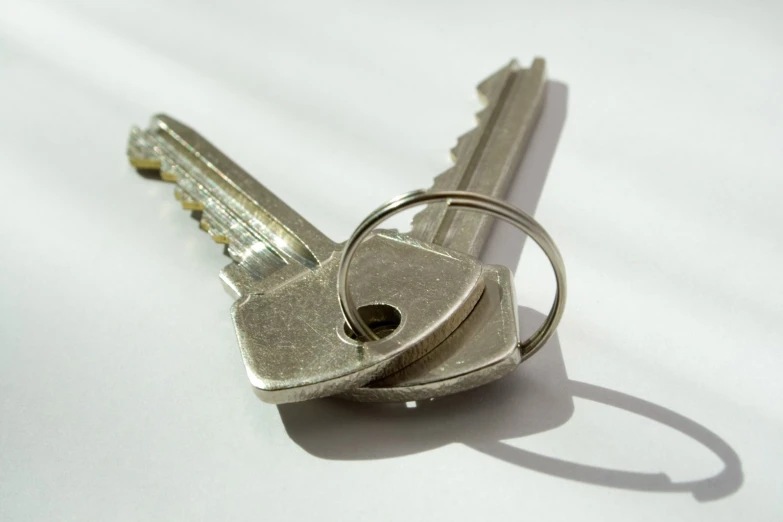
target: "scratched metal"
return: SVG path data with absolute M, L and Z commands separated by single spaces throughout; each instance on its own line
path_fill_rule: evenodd
M 240 347 L 251 383 L 264 401 L 275 403 L 298 401 L 341 393 L 398 370 L 425 355 L 442 341 L 462 322 L 473 307 L 464 307 L 465 302 L 475 305 L 484 288 L 480 265 L 468 256 L 413 241 L 409 237 L 392 232 L 383 232 L 367 240 L 355 259 L 353 291 L 360 306 L 381 304 L 399 312 L 399 325 L 390 335 L 372 343 L 362 343 L 349 337 L 341 309 L 335 295 L 339 255 L 326 260 L 320 269 L 308 272 L 296 279 L 262 294 L 250 294 L 237 301 L 232 310 Z M 433 263 L 433 255 L 441 256 Z
M 249 377 L 263 399 L 272 402 L 285 402 L 342 392 L 394 371 L 427 353 L 451 333 L 473 308 L 482 291 L 481 264 L 473 258 L 391 232 L 377 235 L 363 246 L 363 260 L 353 271 L 363 298 L 373 312 L 395 310 L 391 316 L 381 317 L 389 337 L 365 348 L 359 342 L 347 338 L 342 326 L 333 273 L 338 263 L 341 245 L 334 243 L 196 132 L 166 115 L 155 116 L 148 130 L 132 129 L 128 146 L 129 161 L 139 169 L 155 169 L 162 179 L 176 183 L 175 193 L 185 209 L 202 211 L 201 225 L 217 242 L 226 244 L 235 263 L 223 270 L 220 277 L 239 299 L 233 309 L 237 335 Z M 335 344 L 330 349 L 327 338 Z
M 509 272 L 498 267 L 485 267 L 484 276 L 487 286 L 483 296 L 466 321 L 459 326 L 446 341 L 421 360 L 395 374 L 342 395 L 353 400 L 380 402 L 408 401 L 445 395 L 472 388 L 503 376 L 517 366 L 521 360 L 516 344 L 519 340 L 513 283 Z M 511 181 L 517 173 L 543 107 L 546 79 L 544 59 L 537 58 L 528 69 L 521 69 L 515 60 L 480 83 L 477 89 L 486 106 L 477 114 L 477 126 L 459 138 L 451 152 L 456 164 L 436 178 L 431 191 L 465 190 L 498 198 L 504 197 Z M 474 212 L 460 212 L 441 204 L 428 206 L 414 217 L 411 236 L 476 256 L 480 254 L 492 225 L 492 216 Z
M 486 265 L 483 272 L 485 289 L 480 299 L 466 320 L 441 344 L 421 359 L 397 372 L 363 387 L 355 389 L 341 395 L 345 398 L 365 402 L 390 402 L 422 400 L 451 394 L 471 389 L 503 377 L 515 369 L 523 359 L 519 347 L 519 329 L 513 275 L 509 269 L 501 266 Z

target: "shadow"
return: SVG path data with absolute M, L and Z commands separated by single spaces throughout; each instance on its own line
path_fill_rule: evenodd
M 716 500 L 731 495 L 742 486 L 744 478 L 740 460 L 736 452 L 716 434 L 696 422 L 659 405 L 616 391 L 568 379 L 559 341 L 556 334 L 542 350 L 506 378 L 473 390 L 442 398 L 409 404 L 362 404 L 332 398 L 277 406 L 289 437 L 307 452 L 320 458 L 339 460 L 370 460 L 411 455 L 455 443 L 461 443 L 485 454 L 523 468 L 569 480 L 618 489 L 658 492 L 688 492 L 698 501 Z M 642 473 L 581 464 L 538 454 L 515 447 L 502 441 L 557 429 L 569 421 L 575 412 L 574 397 L 608 405 L 662 424 L 691 438 L 719 457 L 725 466 L 718 475 L 694 481 L 674 482 L 664 473 Z M 507 200 L 532 215 L 536 210 L 566 117 L 568 89 L 563 83 L 548 82 L 547 99 L 519 173 L 510 186 Z M 482 261 L 516 268 L 519 262 L 524 244 L 515 228 L 500 221 L 495 225 L 482 255 Z M 523 338 L 533 332 L 544 318 L 542 314 L 520 307 L 520 333 Z
M 415 407 L 404 404 L 371 404 L 355 403 L 333 398 L 277 406 L 287 433 L 305 451 L 320 458 L 339 460 L 370 460 L 414 454 L 460 442 L 485 454 L 517 466 L 560 478 L 617 489 L 658 492 L 687 492 L 700 502 L 725 498 L 740 489 L 744 479 L 739 456 L 723 439 L 702 425 L 659 405 L 616 391 L 568 379 L 557 335 L 545 347 L 510 376 L 480 388 L 440 399 L 416 402 Z M 715 476 L 693 481 L 674 482 L 664 473 L 647 473 L 621 470 L 581 464 L 530 452 L 502 442 L 555 429 L 569 421 L 575 411 L 574 396 L 611 406 L 662 424 L 691 438 L 715 454 L 723 463 L 723 470 Z M 520 308 L 523 335 L 533 330 L 544 316 L 528 309 Z
M 569 381 L 566 389 L 571 395 L 624 410 L 663 424 L 697 441 L 721 459 L 725 468 L 715 476 L 704 479 L 675 483 L 665 473 L 651 473 L 633 472 L 580 464 L 537 454 L 497 441 L 469 445 L 478 451 L 513 464 L 550 475 L 586 483 L 621 489 L 656 492 L 689 492 L 700 502 L 715 500 L 728 496 L 739 490 L 745 480 L 738 454 L 719 436 L 696 422 L 661 406 L 623 393 L 598 386 L 576 381 Z
M 565 390 L 568 381 L 561 353 L 556 345 L 547 346 L 508 377 L 470 391 L 433 400 L 417 402 L 415 409 L 401 403 L 380 404 L 358 403 L 332 398 L 278 406 L 285 427 L 292 439 L 313 455 L 328 459 L 353 460 L 388 458 L 418 453 L 456 442 L 474 445 L 548 431 L 565 423 L 574 413 L 573 401 Z M 541 319 L 540 315 L 528 309 L 520 308 L 526 328 L 532 330 Z
M 159 169 L 141 168 L 137 168 L 131 167 L 136 171 L 138 175 L 147 180 L 158 181 L 162 183 L 167 183 L 161 178 Z

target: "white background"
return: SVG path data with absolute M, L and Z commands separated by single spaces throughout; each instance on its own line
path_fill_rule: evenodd
M 782 302 L 783 268 L 783 9 L 780 2 L 570 2 L 257 2 L 0 0 L 0 520 L 59 520 L 602 520 L 780 520 L 783 513 Z M 227 259 L 172 198 L 172 186 L 144 179 L 126 165 L 127 129 L 162 110 L 195 127 L 335 240 L 343 240 L 370 210 L 398 193 L 429 185 L 432 176 L 448 167 L 447 149 L 472 125 L 476 83 L 515 56 L 525 65 L 538 55 L 548 59 L 550 103 L 510 199 L 535 213 L 560 245 L 571 282 L 568 308 L 557 338 L 517 372 L 494 386 L 413 408 L 368 406 L 325 400 L 279 408 L 258 401 L 246 381 L 218 272 Z M 530 243 L 517 270 L 517 290 L 527 330 L 551 302 L 551 277 L 544 258 Z M 503 262 L 520 236 L 498 229 L 485 257 Z

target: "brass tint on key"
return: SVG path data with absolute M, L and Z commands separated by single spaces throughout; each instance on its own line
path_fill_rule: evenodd
M 482 293 L 481 265 L 476 259 L 398 234 L 378 234 L 371 240 L 373 249 L 357 267 L 356 276 L 364 282 L 360 304 L 371 310 L 396 310 L 400 323 L 378 325 L 391 335 L 370 349 L 346 335 L 334 289 L 336 282 L 333 275 L 339 261 L 341 246 L 328 238 L 194 130 L 167 116 L 157 115 L 147 129 L 132 129 L 128 145 L 128 159 L 137 168 L 157 170 L 162 179 L 176 183 L 175 195 L 185 209 L 202 211 L 201 226 L 217 242 L 226 244 L 228 253 L 234 261 L 220 275 L 238 301 L 232 310 L 241 352 L 251 381 L 263 399 L 272 402 L 286 402 L 340 393 L 397 370 L 427 353 L 449 335 L 468 314 Z
M 426 356 L 458 328 L 465 328 L 455 339 L 496 343 L 497 350 L 503 344 L 483 329 L 467 328 L 478 320 L 466 321 L 488 282 L 496 281 L 477 259 L 491 224 L 486 216 L 457 214 L 436 204 L 416 216 L 411 235 L 379 231 L 366 242 L 357 256 L 352 274 L 357 307 L 382 340 L 366 344 L 354 338 L 343 320 L 335 292 L 341 245 L 333 242 L 194 130 L 166 115 L 157 115 L 146 129 L 133 128 L 128 145 L 128 159 L 136 168 L 157 170 L 162 179 L 176 183 L 175 195 L 185 209 L 201 212 L 201 226 L 217 243 L 224 243 L 233 262 L 221 271 L 221 279 L 237 301 L 231 309 L 237 336 L 249 379 L 263 400 L 278 403 L 342 394 L 375 380 L 385 384 L 375 392 L 395 387 L 390 379 L 408 365 L 429 361 Z M 521 69 L 515 60 L 479 85 L 479 93 L 487 105 L 477 116 L 477 127 L 461 137 L 453 151 L 455 167 L 435 178 L 433 190 L 466 190 L 495 197 L 502 196 L 516 171 L 538 115 L 543 97 L 544 61 L 537 58 L 529 69 Z M 518 335 L 515 323 L 504 320 L 493 323 L 502 327 L 501 338 Z M 485 294 L 481 310 L 492 309 L 490 295 L 505 303 L 514 295 Z M 426 371 L 414 387 L 426 385 Z M 463 383 L 477 382 L 454 376 Z M 440 386 L 440 391 L 459 388 Z

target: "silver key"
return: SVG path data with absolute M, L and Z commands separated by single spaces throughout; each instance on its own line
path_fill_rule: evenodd
M 524 357 L 519 348 L 519 331 L 512 273 L 503 267 L 485 266 L 483 274 L 486 289 L 468 318 L 439 346 L 423 358 L 394 374 L 341 395 L 354 401 L 385 402 L 420 400 L 467 390 L 499 378 L 514 370 Z M 495 197 L 504 197 L 510 183 L 518 169 L 543 105 L 546 79 L 544 60 L 536 59 L 528 70 L 521 70 L 515 60 L 477 86 L 487 106 L 478 114 L 478 126 L 460 138 L 452 152 L 456 165 L 436 178 L 432 190 L 468 190 Z M 475 256 L 480 254 L 492 224 L 492 218 L 484 214 L 460 212 L 442 205 L 431 205 L 414 217 L 412 236 Z
M 474 192 L 502 199 L 518 169 L 543 105 L 546 79 L 544 59 L 536 58 L 529 69 L 521 69 L 516 59 L 479 84 L 477 89 L 486 106 L 477 115 L 477 126 L 459 138 L 451 152 L 456 165 L 435 178 L 432 191 L 461 190 Z M 421 240 L 478 257 L 489 234 L 493 221 L 489 215 L 470 212 L 459 212 L 442 204 L 427 207 L 413 218 L 411 236 Z
M 336 296 L 336 271 L 340 257 L 340 246 L 329 239 L 193 130 L 164 115 L 154 117 L 148 130 L 132 129 L 127 150 L 131 164 L 138 168 L 159 170 L 162 179 L 177 182 L 176 193 L 184 208 L 202 211 L 201 226 L 218 242 L 227 244 L 233 263 L 220 273 L 225 284 L 239 297 L 231 309 L 237 336 L 249 379 L 262 399 L 275 404 L 337 394 L 394 372 L 426 354 L 448 336 L 470 312 L 484 289 L 480 263 L 470 257 L 393 232 L 381 232 L 370 238 L 355 261 L 353 289 L 365 318 L 387 337 L 367 345 L 349 337 Z
M 522 354 L 518 347 L 519 339 L 519 329 L 513 275 L 506 266 L 486 265 L 483 272 L 485 289 L 479 301 L 465 321 L 441 344 L 418 361 L 387 377 L 373 382 L 366 386 L 344 393 L 341 397 L 364 402 L 404 402 L 422 400 L 451 394 L 477 387 L 500 378 L 514 370 L 522 360 Z

